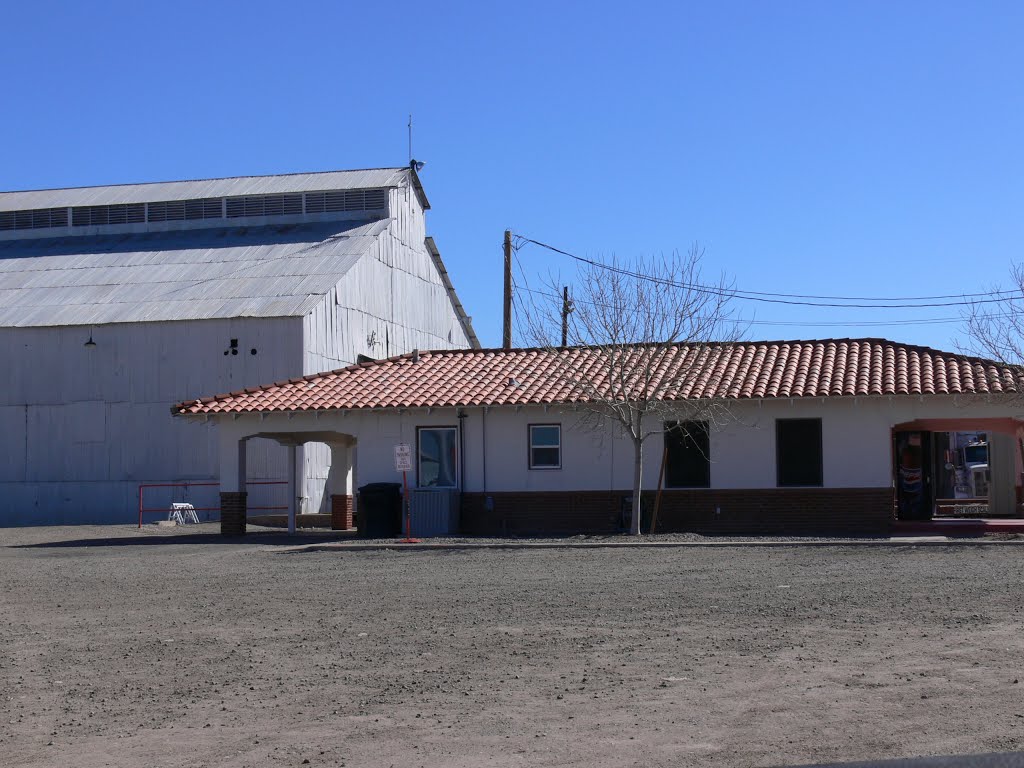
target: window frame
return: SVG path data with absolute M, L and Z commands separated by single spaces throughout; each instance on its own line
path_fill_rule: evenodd
M 819 417 L 791 417 L 789 418 L 777 418 L 775 430 L 776 485 L 780 488 L 824 488 L 824 440 L 823 419 Z M 818 426 L 818 462 L 817 471 L 818 483 L 801 483 L 783 482 L 782 474 L 781 449 L 779 437 L 781 427 L 783 423 L 791 423 L 794 422 L 816 422 Z
M 428 489 L 448 490 L 461 488 L 460 454 L 461 450 L 459 439 L 459 431 L 456 425 L 439 424 L 439 425 L 416 426 L 416 489 Z M 451 430 L 454 434 L 456 453 L 454 464 L 454 471 L 455 485 L 421 485 L 421 472 L 422 440 L 421 433 L 425 430 Z
M 663 422 L 665 459 L 664 489 L 696 489 L 711 488 L 711 438 L 710 424 L 707 420 L 693 419 L 683 419 Z M 706 463 L 706 481 L 702 484 L 687 484 L 677 485 L 669 483 L 668 444 L 671 429 L 684 424 L 697 424 L 702 425 L 707 442 L 707 450 L 704 459 Z M 690 432 L 686 429 L 683 440 Z
M 563 465 L 562 458 L 562 427 L 561 423 L 556 423 L 547 422 L 543 423 L 527 423 L 527 466 L 530 471 L 552 471 L 561 470 Z M 534 446 L 533 441 L 533 431 L 535 427 L 555 427 L 558 431 L 558 442 L 557 446 Z M 557 447 L 558 453 L 558 461 L 557 465 L 547 465 L 535 466 L 533 452 L 535 447 L 540 448 L 548 448 Z

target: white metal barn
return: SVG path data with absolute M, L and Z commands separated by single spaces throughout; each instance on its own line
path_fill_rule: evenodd
M 0 354 L 5 362 L 0 409 L 0 525 L 114 522 L 135 519 L 140 483 L 219 479 L 214 423 L 198 427 L 167 417 L 170 404 L 186 399 L 345 366 L 364 358 L 382 358 L 418 349 L 478 347 L 478 341 L 424 224 L 428 203 L 415 171 L 409 168 L 381 169 L 0 193 Z M 323 491 L 331 460 L 328 447 L 314 443 L 299 449 L 296 458 L 302 512 L 327 511 Z M 249 453 L 249 479 L 284 480 L 288 469 L 286 449 L 265 439 Z

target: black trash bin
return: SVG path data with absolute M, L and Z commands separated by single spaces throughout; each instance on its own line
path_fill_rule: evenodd
M 401 483 L 378 482 L 365 485 L 358 489 L 359 494 L 357 510 L 357 526 L 360 537 L 377 538 L 388 538 L 400 535 L 402 506 Z

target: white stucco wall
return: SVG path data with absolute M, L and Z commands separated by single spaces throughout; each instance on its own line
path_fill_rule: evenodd
M 775 421 L 781 418 L 822 418 L 823 486 L 833 488 L 876 488 L 892 486 L 891 428 L 898 423 L 922 419 L 1024 417 L 1022 403 L 940 397 L 898 397 L 890 398 L 841 398 L 746 402 L 735 405 L 732 422 L 711 428 L 711 488 L 732 489 L 776 488 Z M 466 408 L 463 425 L 465 473 L 461 483 L 465 491 L 626 490 L 632 486 L 633 444 L 611 429 L 601 435 L 579 427 L 576 413 L 530 406 L 526 408 Z M 335 430 L 357 438 L 355 484 L 401 480 L 393 469 L 392 448 L 399 441 L 415 446 L 417 426 L 458 426 L 455 408 L 340 414 L 269 415 L 262 421 L 252 415 L 223 420 L 221 454 L 230 465 L 238 438 L 262 430 Z M 529 470 L 527 456 L 527 425 L 533 423 L 562 423 L 562 468 L 558 470 Z M 645 453 L 644 487 L 656 486 L 661 454 L 661 439 L 651 437 Z

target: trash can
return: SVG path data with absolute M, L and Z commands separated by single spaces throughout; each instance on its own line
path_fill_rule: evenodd
M 367 484 L 358 489 L 359 494 L 357 510 L 359 536 L 371 538 L 386 538 L 395 537 L 401 534 L 402 506 L 401 484 L 381 482 Z

